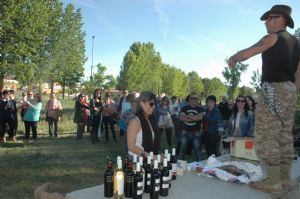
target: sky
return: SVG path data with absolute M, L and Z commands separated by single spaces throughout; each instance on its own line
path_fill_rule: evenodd
M 81 9 L 84 24 L 83 29 L 86 33 L 85 41 L 87 62 L 85 64 L 85 75 L 87 79 L 91 75 L 92 57 L 93 59 L 93 73 L 96 72 L 96 65 L 99 63 L 107 67 L 106 75 L 111 74 L 118 77 L 123 58 L 126 53 L 134 42 L 153 42 L 156 51 L 160 53 L 163 63 L 169 64 L 181 69 L 187 73 L 195 70 L 201 78 L 210 78 L 217 77 L 224 81 L 222 72 L 226 66 L 225 59 L 238 51 L 248 47 L 260 40 L 266 33 L 264 22 L 260 20 L 261 15 L 270 9 L 274 4 L 285 4 L 291 6 L 293 10 L 292 15 L 295 25 L 294 29 L 287 29 L 290 33 L 294 34 L 295 30 L 300 27 L 300 0 L 186 0 L 63 0 L 64 6 L 71 2 L 77 9 Z M 261 57 L 258 55 L 244 62 L 249 65 L 247 72 L 242 75 L 240 86 L 250 86 L 251 78 L 253 71 L 261 68 Z

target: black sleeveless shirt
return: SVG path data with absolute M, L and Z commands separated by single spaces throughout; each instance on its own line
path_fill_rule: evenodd
M 262 82 L 283 82 L 288 81 L 295 82 L 295 74 L 300 58 L 300 47 L 299 40 L 294 36 L 289 33 L 285 30 L 283 30 L 276 33 L 278 35 L 278 39 L 276 43 L 269 49 L 262 53 Z

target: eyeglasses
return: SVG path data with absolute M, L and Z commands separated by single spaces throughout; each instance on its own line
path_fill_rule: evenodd
M 153 102 L 151 102 L 149 103 L 150 107 L 154 107 L 155 105 L 155 103 Z
M 276 15 L 278 16 L 269 16 L 265 19 L 268 21 L 282 17 L 280 16 Z
M 246 101 L 244 100 L 237 100 L 237 103 L 244 103 Z
M 191 97 L 191 98 L 188 99 L 192 100 L 198 100 L 198 98 L 196 98 Z
M 34 94 L 32 93 L 28 94 L 28 95 L 32 96 Z

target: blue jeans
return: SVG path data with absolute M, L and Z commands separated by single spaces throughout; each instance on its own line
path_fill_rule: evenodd
M 185 154 L 189 146 L 192 145 L 193 148 L 195 153 L 196 159 L 198 161 L 202 160 L 201 147 L 201 134 L 200 130 L 194 131 L 190 131 L 182 130 L 182 132 L 180 138 L 180 147 L 179 152 L 178 159 L 183 160 L 184 160 L 185 156 Z

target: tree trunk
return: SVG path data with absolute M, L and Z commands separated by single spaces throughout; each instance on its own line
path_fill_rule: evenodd
M 4 76 L 1 72 L 0 75 L 0 91 L 1 93 L 4 87 Z
M 52 80 L 50 80 L 50 89 L 51 89 L 50 93 L 53 93 L 54 89 L 54 81 Z
M 62 95 L 62 99 L 64 99 L 65 95 L 65 83 L 64 82 L 62 86 L 63 88 L 63 89 L 62 92 L 63 90 Z

